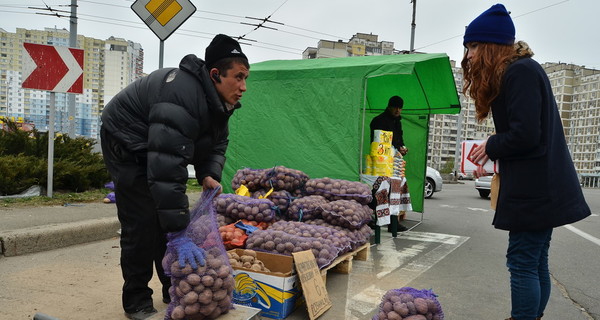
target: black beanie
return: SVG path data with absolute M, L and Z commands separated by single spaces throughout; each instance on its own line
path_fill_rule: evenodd
M 402 98 L 398 96 L 393 96 L 389 99 L 388 103 L 388 107 L 396 107 L 403 108 L 403 103 L 404 103 Z
M 515 39 L 515 28 L 512 20 L 510 14 L 502 4 L 496 4 L 481 14 L 470 23 L 465 31 L 463 45 L 465 45 L 470 42 L 495 43 L 497 44 L 512 45 Z
M 209 45 L 206 49 L 205 54 L 205 62 L 209 70 L 218 60 L 230 57 L 239 57 L 243 58 L 247 60 L 247 58 L 242 51 L 240 46 L 238 42 L 232 38 L 226 35 L 222 34 L 217 34 L 213 39 Z

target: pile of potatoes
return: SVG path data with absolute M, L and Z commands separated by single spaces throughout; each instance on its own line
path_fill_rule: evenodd
M 342 200 L 354 200 L 362 204 L 369 204 L 372 200 L 372 194 L 371 187 L 365 183 L 325 177 L 326 178 L 309 179 L 305 185 L 305 193 L 309 195 L 320 195 L 324 197 L 329 201 Z
M 323 210 L 322 206 L 328 202 L 324 197 L 317 195 L 312 195 L 305 197 L 294 199 L 291 203 L 287 211 L 287 219 L 295 221 L 303 221 L 312 220 L 320 218 Z
M 305 237 L 289 234 L 287 232 L 279 230 L 273 230 L 272 227 L 266 230 L 257 230 L 248 236 L 246 243 L 246 249 L 256 250 L 266 252 L 291 256 L 292 252 L 296 252 L 312 250 L 317 262 L 319 268 L 327 267 L 339 254 L 339 250 L 333 244 L 331 240 L 327 239 L 311 237 Z
M 372 320 L 444 320 L 444 315 L 441 306 L 434 293 L 429 290 L 419 290 L 408 287 L 390 290 L 385 294 L 379 307 L 378 313 L 374 316 Z
M 274 219 L 276 212 L 276 208 L 273 202 L 268 199 L 255 199 L 248 197 L 235 194 L 221 194 L 214 199 L 214 205 L 217 213 L 233 219 L 235 221 L 242 219 L 259 222 L 270 222 Z
M 256 271 L 267 272 L 271 271 L 265 267 L 264 263 L 257 258 L 256 251 L 252 250 L 244 249 L 241 255 L 239 255 L 235 252 L 231 251 L 232 252 L 227 252 L 231 266 L 234 267 L 250 269 Z
M 293 221 L 279 221 L 274 223 L 271 227 L 272 230 L 278 230 L 283 231 L 291 235 L 296 235 L 301 237 L 314 238 L 320 238 L 329 240 L 335 248 L 337 248 L 340 254 L 347 252 L 351 250 L 351 238 L 344 232 L 325 226 L 311 225 L 306 223 Z
M 372 209 L 365 205 L 359 203 L 353 200 L 338 200 L 334 201 L 330 201 L 323 205 L 323 209 L 322 216 L 325 221 L 332 225 L 336 225 L 350 229 L 359 229 L 366 224 L 372 219 Z

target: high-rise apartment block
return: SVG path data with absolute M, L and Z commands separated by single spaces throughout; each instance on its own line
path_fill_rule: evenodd
M 100 115 L 105 103 L 120 90 L 136 79 L 143 75 L 143 50 L 140 44 L 122 39 L 112 37 L 106 40 L 101 40 L 77 35 L 77 48 L 84 50 L 83 84 L 84 94 L 76 94 L 76 115 L 74 115 L 77 135 L 95 138 L 99 137 Z M 56 46 L 69 46 L 69 31 L 62 29 L 31 30 L 19 28 L 13 33 L 0 28 L 0 116 L 28 123 L 33 123 L 39 131 L 48 131 L 49 119 L 50 92 L 21 88 L 23 46 L 24 42 Z M 68 101 L 66 93 L 55 93 L 56 118 L 54 132 L 68 133 L 69 122 Z

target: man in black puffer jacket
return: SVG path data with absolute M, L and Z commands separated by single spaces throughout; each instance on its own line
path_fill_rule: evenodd
M 121 265 L 124 282 L 122 299 L 125 315 L 131 319 L 145 319 L 157 312 L 152 303 L 152 290 L 147 286 L 152 277 L 154 264 L 163 287 L 162 293 L 164 302 L 168 303 L 170 280 L 164 273 L 161 263 L 166 247 L 166 233 L 175 233 L 185 229 L 190 221 L 188 197 L 185 193 L 188 176 L 187 165 L 194 165 L 197 179 L 205 190 L 219 188 L 228 142 L 228 121 L 234 110 L 241 107 L 239 101 L 246 90 L 246 80 L 249 74 L 249 63 L 238 42 L 227 36 L 220 34 L 215 37 L 206 49 L 205 62 L 192 54 L 185 56 L 180 63 L 179 68 L 165 68 L 157 70 L 131 84 L 115 96 L 105 107 L 102 114 L 101 141 L 104 159 L 115 183 L 116 204 L 121 225 Z M 191 265 L 196 265 L 196 258 L 204 252 L 194 246 L 186 246 L 193 252 L 181 252 Z M 180 239 L 185 248 L 189 239 Z M 201 256 L 197 261 L 203 264 Z

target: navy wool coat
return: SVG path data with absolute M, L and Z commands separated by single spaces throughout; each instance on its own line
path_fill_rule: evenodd
M 532 231 L 556 227 L 578 221 L 590 215 L 590 210 L 585 201 L 579 181 L 566 142 L 558 109 L 547 75 L 541 66 L 531 58 L 522 58 L 509 65 L 505 71 L 499 96 L 493 101 L 491 109 L 496 133 L 488 138 L 486 151 L 491 160 L 499 160 L 500 176 L 500 187 L 493 225 L 499 229 L 513 231 Z

